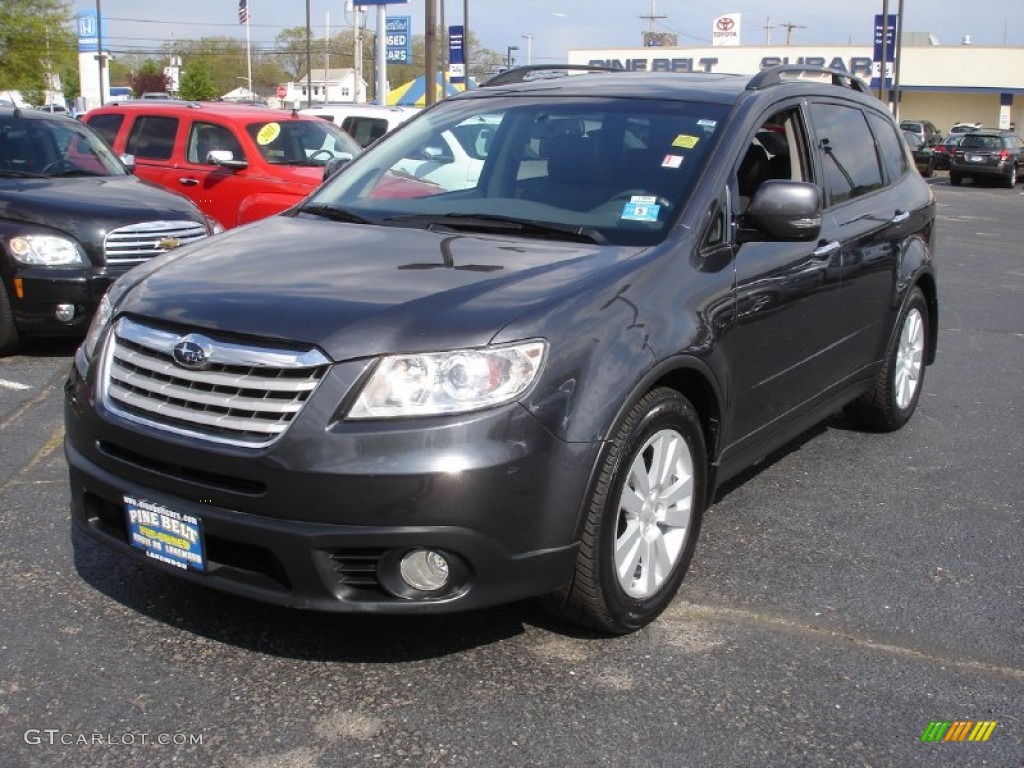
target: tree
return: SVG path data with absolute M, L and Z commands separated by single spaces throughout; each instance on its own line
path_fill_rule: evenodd
M 152 60 L 146 60 L 131 78 L 131 87 L 138 97 L 147 92 L 161 92 L 170 91 L 171 87 L 170 80 L 164 74 L 160 65 Z
M 27 100 L 38 103 L 46 86 L 46 72 L 62 72 L 77 59 L 77 46 L 72 32 L 69 5 L 63 0 L 0 0 L 0 89 L 20 90 Z
M 182 99 L 197 101 L 214 100 L 218 98 L 223 91 L 218 90 L 208 70 L 206 62 L 200 58 L 190 60 L 181 75 L 179 94 Z

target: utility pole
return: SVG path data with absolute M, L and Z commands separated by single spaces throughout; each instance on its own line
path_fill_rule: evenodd
M 532 64 L 532 41 L 535 36 L 531 34 L 527 34 L 522 36 L 527 42 L 527 62 L 526 62 L 528 66 Z
M 437 75 L 436 0 L 425 0 L 425 73 L 424 77 L 425 95 L 425 105 L 429 106 L 437 102 L 436 87 Z
M 788 22 L 780 25 L 786 29 L 786 41 L 785 45 L 790 47 L 791 43 L 793 30 L 799 28 L 807 28 L 803 25 L 799 25 L 792 22 Z
M 99 72 L 99 94 L 100 106 L 103 106 L 105 102 L 104 93 L 104 59 L 103 48 L 102 25 L 101 0 L 96 0 L 97 26 L 97 56 Z
M 651 0 L 650 7 L 650 13 L 647 15 L 641 15 L 637 18 L 646 19 L 649 21 L 649 32 L 655 32 L 655 24 L 656 20 L 668 18 L 664 15 L 657 15 L 655 8 L 656 0 Z
M 771 45 L 771 33 L 772 27 L 771 20 L 770 16 L 766 16 L 766 22 L 764 28 L 766 35 L 765 41 L 766 45 Z

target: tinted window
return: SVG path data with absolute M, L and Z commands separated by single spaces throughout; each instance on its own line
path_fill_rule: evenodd
M 388 124 L 384 119 L 355 116 L 351 116 L 344 119 L 341 125 L 342 129 L 351 135 L 361 146 L 365 147 L 387 132 Z
M 875 134 L 879 153 L 888 178 L 892 180 L 901 177 L 909 168 L 909 163 L 905 150 L 890 121 L 879 115 L 871 113 L 868 119 Z
M 126 153 L 142 158 L 158 160 L 169 160 L 172 156 L 179 121 L 175 118 L 151 116 L 143 116 L 136 119 L 126 145 Z
M 332 158 L 352 159 L 362 149 L 353 138 L 332 123 L 318 119 L 295 120 L 284 119 L 253 123 L 246 126 L 246 131 L 252 139 L 260 153 L 268 163 L 282 165 L 324 165 Z
M 814 104 L 811 108 L 811 114 L 819 144 L 820 156 L 825 176 L 824 181 L 828 200 L 833 204 L 865 194 L 882 187 L 882 176 L 873 138 L 864 115 L 860 109 L 831 104 Z
M 108 144 L 113 145 L 118 132 L 124 120 L 124 116 L 119 114 L 99 114 L 91 117 L 88 121 L 88 125 L 96 131 Z

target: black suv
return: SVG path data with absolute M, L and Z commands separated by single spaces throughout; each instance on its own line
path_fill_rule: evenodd
M 301 204 L 282 214 L 140 267 L 112 287 L 76 360 L 66 390 L 66 440 L 74 523 L 105 545 L 187 579 L 272 603 L 325 610 L 400 613 L 455 611 L 538 595 L 561 616 L 610 633 L 632 632 L 669 605 L 694 554 L 702 514 L 725 481 L 843 406 L 859 426 L 895 431 L 914 413 L 936 342 L 937 306 L 933 254 L 934 201 L 885 106 L 846 73 L 783 67 L 754 76 L 623 72 L 520 79 L 445 99 L 374 144 Z M 464 134 L 474 136 L 464 156 L 449 155 L 447 173 L 438 173 L 439 148 Z M 425 159 L 433 181 L 415 182 Z
M 976 183 L 980 181 L 996 181 L 1006 188 L 1013 189 L 1017 183 L 1024 160 L 1022 156 L 1022 139 L 1018 136 L 1007 131 L 981 129 L 963 135 L 958 145 L 952 149 L 950 160 L 950 184 L 959 186 L 964 178 L 970 178 Z
M 14 349 L 24 337 L 35 335 L 84 335 L 96 306 L 114 279 L 148 258 L 212 234 L 212 225 L 189 200 L 137 179 L 90 128 L 69 117 L 33 110 L 0 108 L 0 337 L 0 353 Z

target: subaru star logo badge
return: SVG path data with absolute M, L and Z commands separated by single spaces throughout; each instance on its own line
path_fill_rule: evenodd
M 189 334 L 178 341 L 173 348 L 173 358 L 176 364 L 182 367 L 193 370 L 202 370 L 208 368 L 211 363 L 210 359 L 213 349 L 213 343 L 209 338 L 196 334 Z

